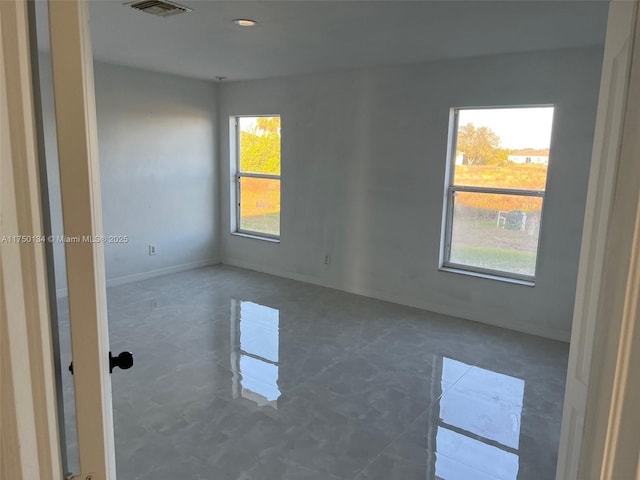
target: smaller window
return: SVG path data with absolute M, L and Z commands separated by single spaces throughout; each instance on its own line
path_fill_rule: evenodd
M 281 133 L 280 116 L 235 116 L 236 136 L 235 174 L 236 186 L 235 192 L 236 214 L 236 232 L 276 239 L 280 237 L 281 185 Z
M 449 175 L 446 181 L 447 196 L 445 229 L 443 233 L 443 267 L 527 281 L 535 280 L 539 238 L 549 157 L 553 110 L 552 106 L 453 109 L 452 136 L 453 143 L 450 147 Z

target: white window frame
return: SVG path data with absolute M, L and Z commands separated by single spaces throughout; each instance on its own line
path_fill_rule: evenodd
M 540 239 L 542 228 L 542 220 L 544 212 L 544 200 L 546 188 L 548 181 L 548 170 L 544 190 L 534 190 L 491 187 L 459 186 L 454 184 L 459 112 L 466 110 L 511 109 L 556 107 L 552 104 L 535 104 L 533 105 L 515 105 L 454 107 L 450 109 L 449 130 L 447 160 L 445 179 L 444 206 L 440 262 L 440 270 L 458 273 L 531 286 L 535 286 L 535 275 L 527 275 L 456 263 L 450 260 L 455 197 L 457 192 L 464 192 L 511 195 L 536 197 L 540 198 L 542 202 L 536 252 L 536 263 L 534 272 L 537 273 L 540 250 Z
M 281 175 L 265 174 L 249 172 L 243 172 L 240 167 L 240 159 L 241 139 L 239 123 L 239 118 L 278 117 L 282 119 L 280 114 L 250 114 L 246 115 L 235 115 L 231 117 L 231 124 L 235 132 L 233 137 L 235 145 L 233 150 L 235 158 L 232 161 L 234 171 L 232 176 L 235 182 L 235 189 L 231 189 L 235 196 L 232 200 L 232 205 L 235 204 L 235 225 L 232 225 L 232 233 L 253 238 L 271 241 L 279 242 L 282 231 L 282 215 L 279 220 L 280 235 L 276 235 L 252 230 L 246 230 L 241 228 L 241 182 L 243 177 L 265 179 L 278 180 L 282 186 Z M 282 174 L 282 154 L 280 160 L 280 168 Z M 281 190 L 280 206 L 282 209 L 282 192 Z

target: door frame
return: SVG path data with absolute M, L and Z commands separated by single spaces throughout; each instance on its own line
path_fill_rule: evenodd
M 589 225 L 591 218 L 586 218 L 583 239 L 591 248 L 581 251 L 580 282 L 576 298 L 575 310 L 571 349 L 577 353 L 582 352 L 582 364 L 576 363 L 588 379 L 584 428 L 581 434 L 582 446 L 577 479 L 640 479 L 640 416 L 636 413 L 640 401 L 640 377 L 632 366 L 640 365 L 640 163 L 640 17 L 640 6 L 637 1 L 613 1 L 610 15 L 619 19 L 609 23 L 606 48 L 614 50 L 615 42 L 610 37 L 628 38 L 624 57 L 605 54 L 605 62 L 611 61 L 610 71 L 625 75 L 626 84 L 623 91 L 600 99 L 592 168 L 600 173 L 590 180 L 587 213 L 593 213 L 596 221 Z M 621 116 L 621 128 L 617 132 L 610 126 L 617 121 L 610 114 L 615 111 L 619 100 L 621 104 L 616 113 Z M 603 80 L 608 73 L 605 66 Z
M 78 452 L 80 472 L 75 472 L 82 478 L 94 480 L 112 480 L 116 478 L 116 470 L 109 353 L 104 247 L 93 65 L 93 54 L 89 24 L 89 2 L 82 0 L 50 0 L 48 4 L 53 89 L 62 209 L 71 343 Z
M 61 448 L 58 432 L 58 419 L 54 357 L 48 294 L 47 275 L 39 168 L 31 65 L 28 10 L 26 1 L 0 1 L 0 278 L 0 478 L 58 480 L 62 478 Z
M 630 320 L 623 318 L 621 307 L 625 302 L 625 295 L 631 298 L 637 291 L 620 296 L 626 290 L 627 278 L 632 243 L 629 232 L 621 232 L 620 226 L 634 226 L 636 221 L 634 211 L 637 201 L 624 183 L 633 179 L 624 177 L 632 173 L 634 161 L 624 150 L 638 141 L 630 131 L 634 127 L 633 109 L 628 107 L 634 100 L 634 92 L 638 90 L 639 62 L 637 57 L 638 31 L 638 2 L 613 0 L 610 6 L 589 180 L 575 301 L 562 423 L 561 437 L 556 478 L 564 480 L 600 478 L 602 465 L 605 460 L 603 445 L 594 443 L 594 424 L 605 419 L 607 406 L 604 400 L 600 404 L 595 392 L 607 384 L 609 396 L 624 385 L 613 386 L 609 380 L 615 377 L 615 367 L 606 360 L 616 349 L 615 345 L 606 346 L 606 339 L 612 331 L 616 337 L 622 333 L 622 324 Z M 612 477 L 602 471 L 603 478 L 633 478 L 629 476 Z M 603 431 L 596 436 L 604 438 Z
M 573 428 L 573 438 L 582 444 L 569 448 L 565 425 L 559 456 L 562 460 L 579 459 L 576 476 L 557 476 L 562 480 L 581 479 L 638 478 L 638 419 L 632 409 L 640 393 L 640 377 L 631 375 L 630 366 L 640 360 L 640 319 L 638 303 L 640 296 L 640 177 L 636 160 L 640 155 L 640 137 L 636 133 L 640 127 L 640 56 L 638 29 L 631 36 L 635 45 L 625 67 L 629 70 L 629 82 L 617 98 L 625 99 L 623 135 L 612 157 L 594 148 L 595 165 L 607 165 L 608 176 L 598 174 L 590 179 L 576 306 L 588 304 L 574 320 L 572 339 L 580 333 L 571 350 L 589 348 L 591 363 L 581 367 L 589 382 L 584 429 Z M 0 388 L 2 432 L 0 474 L 9 478 L 60 479 L 60 443 L 56 433 L 56 403 L 43 245 L 34 243 L 18 245 L 3 244 L 0 253 L 0 357 L 2 368 Z M 28 43 L 28 24 L 25 1 L 0 2 L 0 162 L 2 234 L 14 232 L 36 235 L 43 232 L 39 193 Z M 66 119 L 73 117 L 68 110 L 82 106 L 82 130 L 57 132 L 64 145 L 81 138 L 84 151 L 74 161 L 85 164 L 83 179 L 90 201 L 89 218 L 100 220 L 95 191 L 97 174 L 95 107 L 87 5 L 81 0 L 49 3 L 69 7 L 72 15 L 54 15 L 51 26 L 70 43 L 72 50 L 62 54 L 62 43 L 52 41 L 52 55 L 58 59 L 58 85 L 56 107 Z M 104 291 L 104 268 L 100 244 L 92 244 L 88 250 L 93 265 L 89 288 L 97 302 L 91 302 L 94 313 L 83 323 L 90 324 L 89 346 L 98 348 L 88 355 L 90 366 L 80 367 L 84 381 L 100 385 L 98 395 L 80 395 L 80 403 L 92 403 L 85 411 L 102 411 L 97 432 L 80 439 L 81 470 L 95 473 L 94 480 L 115 480 L 113 441 L 107 363 L 106 315 L 98 289 Z M 619 28 L 624 19 L 612 13 L 624 5 L 634 4 L 633 21 L 637 21 L 637 1 L 612 1 L 608 30 Z M 59 85 L 73 79 L 82 85 L 80 99 L 69 99 Z M 603 118 L 613 99 L 599 101 L 598 124 L 602 128 Z M 593 319 L 593 332 L 579 333 L 585 318 Z M 592 242 L 602 256 L 592 256 L 583 250 Z M 605 224 L 589 220 L 597 207 Z M 100 233 L 99 221 L 92 223 L 91 234 Z M 86 457 L 97 459 L 94 465 L 81 460 Z M 626 268 L 607 269 L 608 264 Z M 610 58 L 605 51 L 605 66 Z M 66 63 L 69 70 L 59 70 Z

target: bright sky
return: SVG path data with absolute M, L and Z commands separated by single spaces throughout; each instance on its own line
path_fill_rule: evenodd
M 534 148 L 539 149 L 549 148 L 554 107 L 525 107 L 523 108 L 515 108 L 465 109 L 459 111 L 458 125 L 461 126 L 471 122 L 477 127 L 486 126 L 496 133 L 500 138 L 502 147 L 512 149 Z

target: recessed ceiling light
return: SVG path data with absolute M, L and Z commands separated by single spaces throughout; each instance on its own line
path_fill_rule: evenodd
M 244 27 L 252 27 L 257 25 L 257 23 L 255 20 L 247 19 L 234 19 L 233 22 L 237 25 Z

